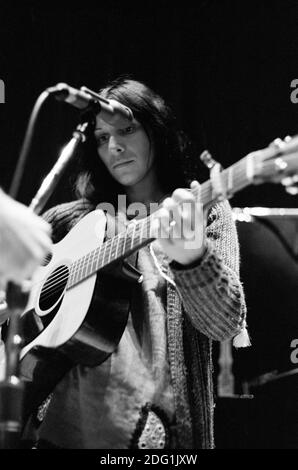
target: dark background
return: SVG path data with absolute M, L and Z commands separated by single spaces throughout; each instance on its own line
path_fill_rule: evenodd
M 76 87 L 84 86 L 97 90 L 109 79 L 126 72 L 146 82 L 163 95 L 173 107 L 182 127 L 197 143 L 199 149 L 208 148 L 225 167 L 237 161 L 251 151 L 265 147 L 275 138 L 298 133 L 298 104 L 290 103 L 291 81 L 298 77 L 298 36 L 296 30 L 298 15 L 297 1 L 214 1 L 197 1 L 194 6 L 162 2 L 158 5 L 138 2 L 99 2 L 70 7 L 28 3 L 15 7 L 1 5 L 0 20 L 0 78 L 6 83 L 6 103 L 0 106 L 0 184 L 8 190 L 11 181 L 31 110 L 37 97 L 46 87 L 65 82 Z M 78 112 L 67 104 L 48 102 L 42 111 L 18 199 L 29 204 L 44 177 L 57 158 L 62 147 L 69 139 L 78 119 Z M 236 195 L 232 203 L 239 206 L 259 205 L 293 207 L 297 206 L 297 197 L 288 196 L 281 186 L 268 184 L 249 188 Z M 69 175 L 65 176 L 49 204 L 71 199 Z
M 298 2 L 294 0 L 264 1 L 235 0 L 225 1 L 197 0 L 192 7 L 189 3 L 161 2 L 157 5 L 146 2 L 96 2 L 70 8 L 51 6 L 47 3 L 27 3 L 17 7 L 0 5 L 0 77 L 6 84 L 6 104 L 0 104 L 0 184 L 8 191 L 14 171 L 30 114 L 36 99 L 44 89 L 59 82 L 65 82 L 74 87 L 86 86 L 96 91 L 110 79 L 122 74 L 129 74 L 144 81 L 163 96 L 172 106 L 183 129 L 195 140 L 200 151 L 206 148 L 226 167 L 236 162 L 253 150 L 264 148 L 277 137 L 298 134 L 298 105 L 291 102 L 291 82 L 298 77 Z M 265 371 L 264 349 L 269 369 L 275 368 L 282 345 L 276 346 L 280 338 L 298 338 L 298 327 L 296 319 L 297 283 L 293 273 L 297 271 L 297 250 L 292 247 L 291 260 L 282 275 L 277 260 L 272 266 L 270 259 L 279 251 L 281 259 L 286 260 L 284 240 L 274 240 L 270 230 L 264 232 L 257 223 L 248 230 L 238 223 L 242 254 L 242 276 L 248 304 L 250 330 L 254 341 L 254 349 L 235 355 L 238 376 L 244 378 Z M 66 104 L 49 101 L 42 110 L 32 148 L 26 165 L 18 199 L 28 205 L 43 179 L 55 162 L 64 144 L 69 140 L 78 120 L 78 111 Z M 237 194 L 231 202 L 233 206 L 297 207 L 298 196 L 289 196 L 281 185 L 264 184 L 250 187 Z M 224 419 L 219 420 L 218 446 L 226 447 L 249 446 L 239 431 L 243 421 L 248 422 L 251 415 L 250 404 L 246 409 L 246 415 L 242 416 L 243 406 L 230 409 L 225 402 L 222 407 Z M 72 199 L 69 168 L 47 206 Z M 231 426 L 226 419 L 227 413 L 237 419 Z M 285 343 L 283 353 L 287 358 L 291 351 Z M 287 296 L 287 313 L 284 308 L 283 296 Z M 292 226 L 295 221 L 290 221 L 288 233 L 293 233 Z M 229 444 L 224 439 L 228 434 L 230 438 Z M 262 249 L 266 255 L 262 260 Z M 252 243 L 257 243 L 256 251 Z

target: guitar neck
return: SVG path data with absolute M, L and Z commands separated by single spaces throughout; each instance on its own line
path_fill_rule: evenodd
M 113 263 L 125 258 L 142 247 L 152 242 L 154 238 L 150 237 L 150 231 L 153 215 L 147 217 L 137 221 L 133 220 L 126 230 L 109 239 L 100 246 L 74 262 L 71 267 L 67 288 L 71 288 L 86 278 L 94 274 L 101 269 Z M 226 197 L 231 198 L 233 194 L 247 186 L 251 181 L 249 169 L 249 155 L 221 172 L 221 178 L 222 184 L 226 191 Z M 211 180 L 208 180 L 199 187 L 200 195 L 200 199 L 205 210 L 215 203 L 218 197 L 214 192 Z M 197 190 L 191 190 L 195 196 L 199 195 Z

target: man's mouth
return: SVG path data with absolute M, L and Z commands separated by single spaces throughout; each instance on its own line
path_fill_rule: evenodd
M 113 169 L 123 167 L 121 166 L 125 166 L 133 162 L 133 160 L 126 160 L 128 161 L 123 161 L 116 163 L 113 165 Z

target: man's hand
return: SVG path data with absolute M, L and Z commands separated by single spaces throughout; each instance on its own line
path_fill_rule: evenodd
M 52 243 L 50 238 L 51 228 L 43 219 L 31 212 L 31 210 L 22 204 L 12 199 L 1 191 L 0 194 L 0 278 L 1 282 L 12 281 L 19 283 L 25 279 L 30 277 L 37 266 L 46 254 L 51 251 L 51 247 Z
M 196 200 L 193 194 L 189 191 L 185 189 L 176 189 L 171 196 L 163 201 L 162 206 L 156 213 L 152 226 L 152 236 L 158 239 L 165 253 L 172 259 L 184 265 L 190 264 L 201 258 L 205 251 L 205 222 L 202 204 Z M 190 188 L 199 190 L 200 186 L 198 182 L 193 181 Z

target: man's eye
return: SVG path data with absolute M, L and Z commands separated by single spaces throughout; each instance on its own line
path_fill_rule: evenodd
M 129 134 L 133 132 L 135 128 L 133 126 L 129 126 L 125 128 L 124 132 L 127 134 Z
M 108 135 L 102 134 L 103 135 L 96 136 L 96 141 L 98 145 L 102 145 L 106 143 L 108 140 Z

